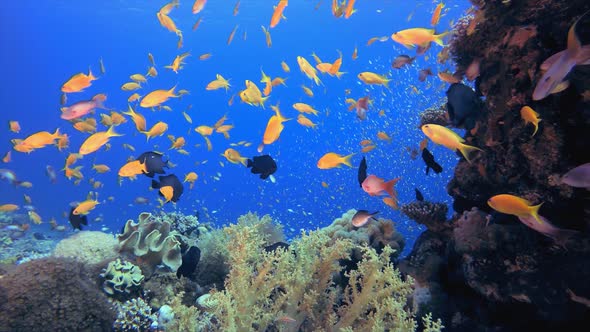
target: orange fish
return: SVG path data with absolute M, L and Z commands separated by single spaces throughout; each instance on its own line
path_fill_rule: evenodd
M 317 165 L 318 169 L 331 169 L 336 167 L 340 167 L 343 164 L 352 167 L 350 158 L 351 159 L 353 155 L 354 157 L 354 153 L 346 156 L 343 156 L 336 153 L 331 152 L 327 153 L 318 160 Z
M 2 159 L 3 164 L 4 163 L 7 163 L 11 161 L 11 151 L 10 151 L 6 152 L 6 153 Z
M 238 28 L 238 25 L 236 25 L 232 30 L 227 40 L 227 45 L 230 45 Z
M 118 174 L 121 177 L 128 177 L 132 179 L 135 179 L 137 175 L 143 174 L 147 174 L 148 172 L 145 163 L 142 163 L 138 160 L 134 160 L 129 162 L 124 165 L 119 169 Z
M 353 9 L 353 5 L 354 6 L 356 0 L 348 0 L 348 4 L 347 2 L 344 12 L 344 16 L 346 20 L 347 19 L 355 12 L 357 11 Z
M 441 14 L 441 12 L 444 7 L 444 3 L 440 2 L 435 9 L 431 18 L 431 24 L 432 26 L 436 26 L 439 22 Z
M 161 121 L 157 123 L 148 131 L 141 132 L 146 135 L 147 139 L 148 140 L 153 137 L 160 136 L 164 134 L 167 130 L 168 129 L 168 125 L 164 122 Z
M 195 14 L 197 14 L 203 10 L 205 5 L 206 5 L 207 0 L 196 0 L 193 5 L 192 9 L 192 13 Z
M 275 6 L 273 14 L 271 18 L 270 24 L 270 28 L 274 28 L 280 21 L 283 16 L 283 12 L 285 8 L 288 4 L 288 0 L 280 0 L 278 5 L 276 6 Z
M 148 94 L 141 100 L 140 105 L 141 107 L 148 108 L 158 106 L 163 103 L 167 101 L 170 97 L 179 97 L 174 94 L 175 86 L 169 90 L 157 90 L 153 91 Z
M 105 132 L 98 132 L 92 135 L 85 140 L 81 146 L 79 150 L 79 155 L 86 155 L 96 151 L 101 147 L 107 143 L 111 137 L 120 136 L 124 135 L 114 132 L 114 126 L 112 126 Z
M 280 112 L 279 108 L 275 106 L 275 115 L 271 116 L 267 124 L 263 137 L 263 145 L 267 145 L 271 144 L 276 141 L 279 137 L 281 133 L 284 128 L 283 122 L 291 120 L 284 117 Z
M 79 73 L 74 75 L 61 87 L 61 91 L 67 93 L 81 92 L 84 89 L 91 86 L 91 82 L 97 79 L 92 73 L 90 69 L 88 75 L 83 73 Z
M 10 131 L 15 133 L 19 133 L 21 129 L 20 125 L 18 121 L 9 121 L 9 129 Z
M 71 212 L 75 215 L 86 215 L 92 210 L 96 207 L 96 205 L 100 204 L 97 199 L 98 194 L 95 194 L 95 200 L 89 199 L 78 204 L 74 210 Z

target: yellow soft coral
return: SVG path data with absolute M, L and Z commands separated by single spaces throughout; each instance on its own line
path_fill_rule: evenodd
M 403 279 L 390 260 L 394 250 L 386 246 L 380 255 L 372 248 L 354 243 L 348 239 L 334 239 L 321 230 L 302 234 L 300 238 L 294 240 L 288 249 L 281 248 L 269 252 L 265 251 L 264 222 L 249 222 L 225 227 L 229 255 L 228 262 L 230 270 L 225 282 L 225 290 L 211 292 L 211 298 L 217 304 L 212 312 L 215 318 L 216 329 L 224 331 L 262 331 L 273 328 L 283 331 L 337 331 L 369 331 L 373 330 L 412 331 L 417 327 L 415 315 L 406 307 L 407 297 L 413 292 L 413 279 Z M 357 268 L 346 273 L 349 281 L 345 289 L 335 284 L 333 279 L 342 272 L 341 260 L 349 259 L 353 250 L 363 253 L 362 258 L 357 264 Z

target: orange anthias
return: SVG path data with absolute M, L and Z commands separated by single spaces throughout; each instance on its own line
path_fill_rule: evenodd
M 81 73 L 76 74 L 71 77 L 67 82 L 62 85 L 61 91 L 65 93 L 69 93 L 80 92 L 87 87 L 91 86 L 91 82 L 97 79 L 92 73 L 90 69 L 88 75 Z

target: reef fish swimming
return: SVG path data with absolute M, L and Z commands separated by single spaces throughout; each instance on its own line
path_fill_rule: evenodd
M 169 164 L 168 161 L 163 161 L 163 154 L 161 153 L 151 151 L 149 152 L 145 152 L 140 155 L 136 160 L 140 161 L 140 163 L 145 164 L 146 171 L 145 175 L 151 178 L 153 178 L 155 174 L 165 174 L 164 167 L 169 168 Z
M 182 194 L 184 189 L 182 184 L 176 175 L 172 174 L 164 176 L 159 176 L 159 182 L 152 180 L 152 185 L 150 186 L 154 189 L 159 189 L 159 195 L 165 197 L 166 201 L 177 202 Z
M 422 158 L 423 160 L 426 164 L 426 175 L 430 174 L 429 173 L 430 168 L 431 169 L 437 174 L 441 173 L 443 171 L 443 167 L 435 161 L 434 157 L 430 151 L 426 148 L 422 149 Z
M 367 177 L 367 165 L 365 157 L 363 155 L 363 158 L 360 163 L 359 165 L 358 172 L 358 181 L 361 188 L 363 183 Z
M 373 220 L 377 221 L 377 219 L 373 216 L 379 213 L 378 211 L 372 213 L 368 213 L 370 212 L 366 210 L 358 210 L 354 215 L 351 220 L 353 226 L 357 227 L 361 227 L 365 225 L 370 221 Z
M 256 174 L 260 174 L 260 179 L 266 179 L 270 176 L 275 173 L 277 169 L 277 165 L 275 161 L 268 155 L 263 155 L 261 156 L 256 156 L 251 159 L 247 159 L 247 167 L 251 169 L 251 173 Z M 274 182 L 272 178 L 271 177 L 271 181 Z
M 475 123 L 480 113 L 481 103 L 475 92 L 469 87 L 461 83 L 453 83 L 446 92 L 447 98 L 447 109 L 452 125 L 458 128 L 463 128 L 470 130 L 475 127 Z
M 586 163 L 575 168 L 569 171 L 561 177 L 561 182 L 568 185 L 572 187 L 581 188 L 585 188 L 590 191 L 590 163 Z

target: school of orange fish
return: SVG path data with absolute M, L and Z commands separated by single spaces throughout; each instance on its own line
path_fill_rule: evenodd
M 90 71 L 73 75 L 61 86 L 61 114 L 55 114 L 68 122 L 78 131 L 84 134 L 90 134 L 76 151 L 67 156 L 63 170 L 64 176 L 78 184 L 84 177 L 81 171 L 82 166 L 74 166 L 80 159 L 101 149 L 109 150 L 110 140 L 122 135 L 115 131 L 116 127 L 131 120 L 138 132 L 145 135 L 147 140 L 166 134 L 169 130 L 168 124 L 160 120 L 148 128 L 146 118 L 141 113 L 148 110 L 173 110 L 165 104 L 170 98 L 177 98 L 190 93 L 175 86 L 158 89 L 139 95 L 145 82 L 158 76 L 158 71 L 153 55 L 148 53 L 150 66 L 145 74 L 137 73 L 130 75 L 130 81 L 122 84 L 120 89 L 129 93 L 127 112 L 118 112 L 106 107 L 107 96 L 100 92 L 90 99 L 65 106 L 69 95 L 84 91 L 92 87 L 92 82 L 101 78 Z M 406 47 L 416 49 L 416 56 L 423 55 L 433 42 L 443 47 L 436 60 L 441 64 L 448 60 L 448 47 L 444 45 L 443 39 L 449 32 L 436 33 L 434 28 L 411 28 L 396 32 L 389 36 L 371 38 L 366 45 L 392 40 Z M 339 79 L 347 73 L 340 71 L 343 64 L 343 54 L 339 51 L 339 57 L 332 62 L 322 61 L 316 54 L 312 54 L 314 66 L 303 56 L 297 56 L 296 61 L 300 71 L 311 81 L 309 86 L 301 85 L 302 92 L 309 97 L 314 97 L 313 88 L 324 84 L 320 75 L 325 75 Z M 254 80 L 246 80 L 243 89 L 233 92 L 228 102 L 229 107 L 233 104 L 236 94 L 243 103 L 264 109 L 274 88 L 286 88 L 287 77 L 270 77 L 261 70 L 262 89 L 258 87 Z M 12 139 L 13 150 L 22 153 L 29 153 L 53 144 L 61 151 L 69 148 L 69 137 L 58 129 L 52 133 L 48 131 L 38 132 L 21 139 Z M 443 126 L 429 124 L 422 127 L 423 133 L 433 142 L 462 153 L 469 162 L 470 154 L 480 148 L 464 144 L 464 140 L 453 131 Z M 266 146 L 276 143 L 290 118 L 284 116 L 277 101 L 270 107 L 274 113 L 269 118 L 258 148 L 260 154 Z M 394 209 L 398 208 L 397 195 L 393 186 L 400 178 L 387 181 L 371 174 L 363 188 L 370 196 L 388 195 L 382 202 Z M 174 0 L 162 7 L 155 14 L 162 27 L 177 35 L 177 49 L 183 48 L 183 34 L 172 18 L 175 10 L 181 10 L 179 0 Z M 200 124 L 193 130 L 202 136 L 208 151 L 214 150 L 209 136 L 218 133 L 228 138 L 235 124 L 226 124 L 227 119 L 226 114 L 213 124 Z M 291 106 L 297 113 L 296 122 L 300 125 L 314 130 L 318 125 L 311 116 L 318 117 L 321 112 L 308 104 L 299 101 Z M 288 11 L 288 0 L 279 0 L 272 13 L 268 27 L 262 26 L 267 47 L 272 47 L 271 29 L 277 28 Z M 355 153 L 345 154 L 330 151 L 317 160 L 318 169 L 331 169 L 345 165 L 352 168 L 350 160 Z M 357 118 L 361 121 L 366 119 L 368 110 L 373 107 L 373 101 L 368 95 L 357 99 L 347 97 L 348 111 L 356 110 Z M 330 8 L 336 18 L 350 19 L 355 13 L 355 0 L 332 1 Z M 118 171 L 119 181 L 126 178 L 134 179 L 138 175 L 146 172 L 145 165 L 136 160 L 128 160 Z M 356 74 L 357 79 L 367 85 L 381 86 L 389 91 L 387 74 L 366 71 Z M 87 199 L 75 206 L 74 214 L 86 215 L 100 203 L 96 194 L 89 193 Z M 175 57 L 171 63 L 162 68 L 179 73 L 192 55 L 187 51 Z M 232 91 L 229 79 L 219 74 L 204 88 L 208 91 L 221 89 Z M 246 165 L 246 158 L 233 148 L 229 146 L 222 154 L 230 163 Z M 172 148 L 183 154 L 190 154 L 184 148 L 188 141 L 183 137 L 169 136 Z M 535 125 L 535 134 L 539 119 L 537 114 L 528 106 L 522 110 L 522 119 Z M 13 171 L 2 169 L 0 175 L 15 185 L 32 186 L 30 182 L 19 181 Z M 444 5 L 441 1 L 433 9 L 431 24 L 435 28 L 443 14 Z M 398 69 L 412 62 L 415 58 L 400 54 L 392 64 L 392 68 Z M 438 76 L 443 82 L 452 83 L 460 82 L 462 78 L 447 72 L 439 72 Z M 196 0 L 192 6 L 192 14 L 200 14 L 206 6 L 206 0 Z M 361 142 L 361 153 L 368 153 L 376 147 L 372 140 L 366 139 Z M 196 172 L 189 172 L 183 181 L 189 183 L 191 190 L 198 177 Z M 91 168 L 98 173 L 106 173 L 111 170 L 109 166 L 95 163 Z M 380 140 L 391 143 L 392 139 L 385 131 L 378 131 L 376 137 Z M 37 225 L 43 220 L 35 211 L 28 211 L 31 221 Z M 17 210 L 19 206 L 15 204 L 0 205 L 0 211 L 8 212 Z M 10 121 L 9 128 L 13 133 L 19 133 L 21 129 L 18 121 Z M 474 63 L 474 69 L 468 70 L 467 79 L 474 80 L 479 74 Z M 283 61 L 279 64 L 286 75 L 292 71 L 287 62 Z M 182 113 L 186 121 L 191 124 L 190 105 Z M 236 24 L 226 41 L 231 44 L 238 27 Z M 478 20 L 477 13 L 467 32 L 472 33 Z M 99 122 L 108 129 L 97 132 L 98 124 L 95 115 L 100 117 Z M 101 58 L 99 62 L 100 75 L 104 75 L 106 70 Z M 233 16 L 238 15 L 240 4 L 238 0 L 233 8 Z M 358 48 L 354 47 L 351 58 L 354 62 L 358 57 Z M 249 146 L 251 142 L 241 141 L 230 146 Z M 2 161 L 9 164 L 12 154 L 8 151 Z M 48 168 L 47 173 L 50 178 L 55 179 L 56 171 Z M 199 60 L 205 60 L 211 57 L 211 52 L 198 56 Z M 202 21 L 202 15 L 191 28 L 197 30 Z M 101 182 L 95 180 L 92 184 L 95 191 L 101 187 Z M 421 81 L 423 75 L 433 75 L 430 70 L 419 73 Z M 135 151 L 134 147 L 124 142 L 124 148 Z M 427 146 L 425 140 L 419 144 L 421 149 Z M 344 93 L 348 95 L 352 92 L 348 88 Z M 378 116 L 385 116 L 382 109 Z M 168 200 L 159 200 L 162 205 Z M 315 8 L 320 8 L 321 0 Z M 98 110 L 109 110 L 102 113 Z

